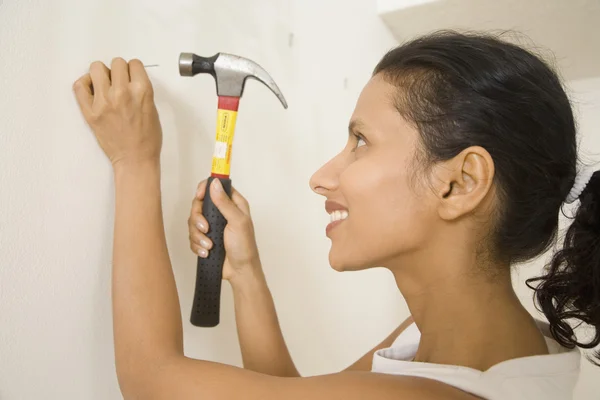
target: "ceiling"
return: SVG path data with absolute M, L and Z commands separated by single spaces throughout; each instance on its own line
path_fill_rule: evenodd
M 600 77 L 600 0 L 409 0 L 378 0 L 378 13 L 400 43 L 420 34 L 440 29 L 483 30 L 498 32 L 510 30 L 504 37 L 508 40 L 516 42 L 536 51 L 558 68 L 565 79 L 576 80 Z

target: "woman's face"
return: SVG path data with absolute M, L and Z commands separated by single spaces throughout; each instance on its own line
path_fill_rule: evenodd
M 424 246 L 428 235 L 436 223 L 434 196 L 418 175 L 411 181 L 414 171 L 413 159 L 418 140 L 418 132 L 403 119 L 395 108 L 393 102 L 394 87 L 376 75 L 367 84 L 359 97 L 350 122 L 349 139 L 344 149 L 314 174 L 310 181 L 311 189 L 326 198 L 326 208 L 336 221 L 328 225 L 326 232 L 332 243 L 329 258 L 331 266 L 337 271 L 354 270 L 385 266 L 417 251 Z

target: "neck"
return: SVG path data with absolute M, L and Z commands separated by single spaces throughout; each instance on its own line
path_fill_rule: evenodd
M 502 265 L 477 266 L 474 260 L 466 260 L 453 266 L 445 262 L 433 262 L 424 267 L 421 262 L 416 268 L 405 265 L 390 268 L 394 274 L 398 287 L 406 300 L 412 316 L 421 333 L 421 341 L 414 361 L 459 365 L 484 370 L 499 362 L 512 358 L 536 354 L 545 354 L 547 350 L 543 339 L 530 315 L 521 304 L 512 287 L 509 267 Z M 498 271 L 493 277 L 482 271 Z M 471 264 L 473 268 L 464 268 Z

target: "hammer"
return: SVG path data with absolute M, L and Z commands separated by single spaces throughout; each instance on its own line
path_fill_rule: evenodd
M 225 258 L 223 235 L 227 221 L 211 200 L 210 185 L 215 178 L 220 180 L 227 195 L 231 198 L 231 188 L 230 169 L 231 153 L 239 102 L 244 90 L 245 81 L 249 78 L 255 79 L 266 85 L 278 98 L 286 110 L 288 106 L 285 98 L 276 84 L 270 76 L 260 65 L 246 58 L 221 52 L 211 57 L 202 57 L 192 53 L 180 53 L 179 70 L 181 76 L 193 76 L 204 73 L 212 75 L 215 80 L 218 99 L 216 138 L 212 162 L 211 174 L 207 182 L 203 205 L 203 213 L 209 225 L 208 236 L 214 245 L 207 258 L 198 257 L 195 289 L 190 321 L 194 325 L 200 327 L 216 327 L 220 320 L 220 303 L 222 276 L 222 269 Z

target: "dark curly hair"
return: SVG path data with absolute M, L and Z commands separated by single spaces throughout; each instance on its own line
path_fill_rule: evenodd
M 495 258 L 513 264 L 530 260 L 548 251 L 558 237 L 559 214 L 576 177 L 578 164 L 577 131 L 571 104 L 559 77 L 552 67 L 540 57 L 514 43 L 503 40 L 498 35 L 476 32 L 438 31 L 409 41 L 388 52 L 376 66 L 373 75 L 379 74 L 398 88 L 395 103 L 399 113 L 416 126 L 420 134 L 423 155 L 426 163 L 448 160 L 469 146 L 481 146 L 489 152 L 495 164 L 495 183 L 498 189 L 498 209 L 489 251 Z M 595 348 L 600 342 L 600 174 L 596 172 L 580 197 L 581 202 L 566 235 L 563 248 L 554 255 L 543 276 L 527 280 L 527 285 L 535 290 L 536 302 L 547 318 L 554 338 L 565 347 Z M 595 334 L 589 343 L 579 343 L 568 319 L 575 319 L 595 327 Z M 541 282 L 536 288 L 529 285 L 534 281 Z

